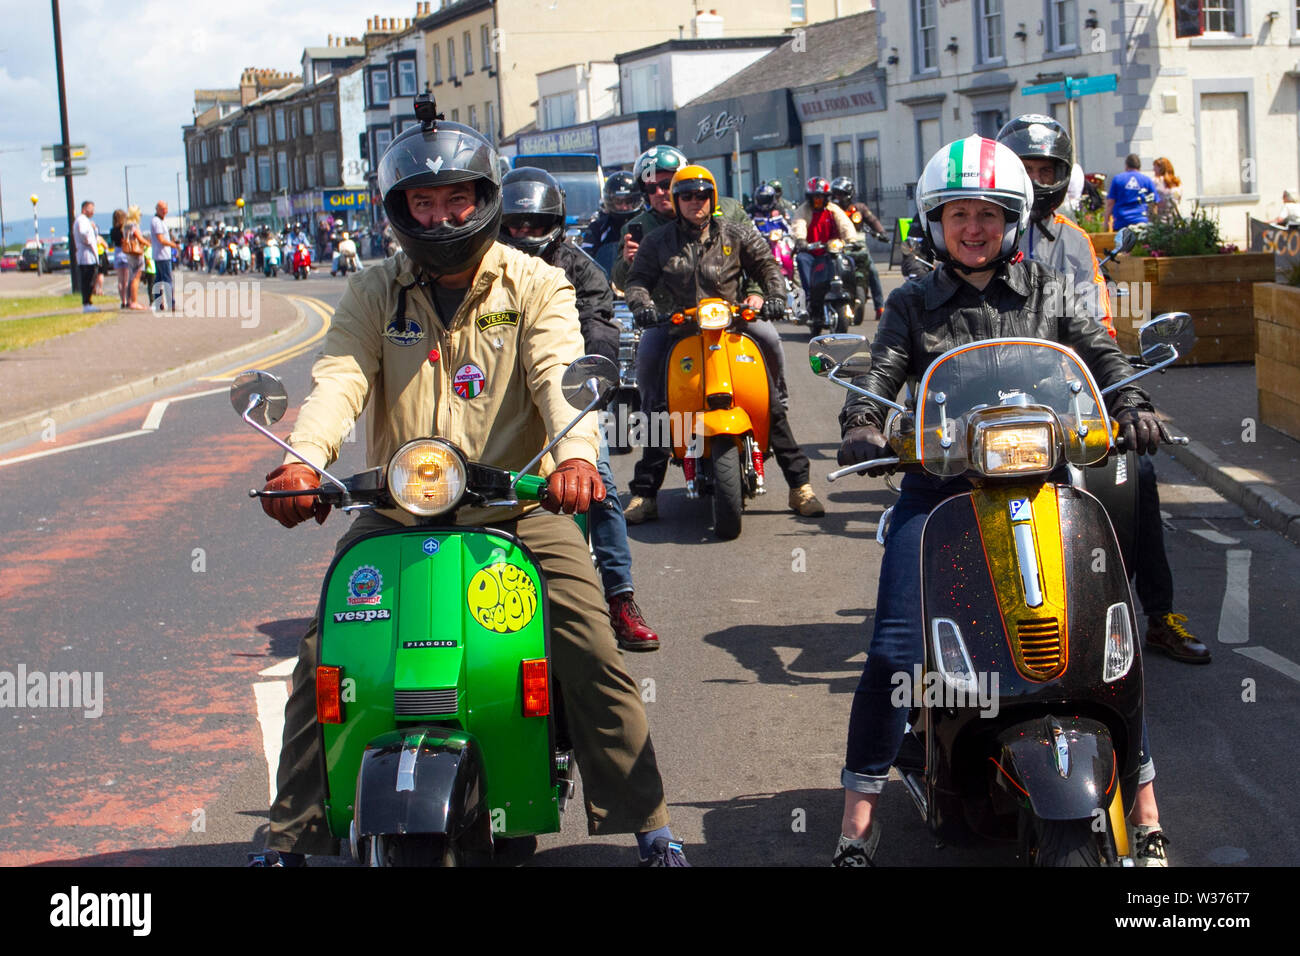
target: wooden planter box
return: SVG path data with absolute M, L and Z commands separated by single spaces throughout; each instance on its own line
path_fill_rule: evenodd
M 1256 323 L 1257 353 L 1255 357 L 1260 418 L 1263 423 L 1300 441 L 1300 288 L 1276 283 L 1258 283 L 1253 286 L 1254 314 Z
M 1088 233 L 1094 251 L 1099 261 L 1113 248 L 1115 232 L 1112 231 L 1108 232 Z
M 1127 285 L 1131 292 L 1127 299 L 1113 296 L 1111 304 L 1119 347 L 1134 355 L 1138 348 L 1137 327 L 1162 312 L 1183 311 L 1192 315 L 1198 340 L 1190 354 L 1179 359 L 1179 365 L 1254 361 L 1257 354 L 1253 288 L 1256 283 L 1271 283 L 1275 276 L 1274 254 L 1261 252 L 1217 255 L 1151 258 L 1122 256 L 1108 268 L 1114 282 Z

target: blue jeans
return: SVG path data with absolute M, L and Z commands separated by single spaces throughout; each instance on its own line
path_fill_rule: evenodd
M 631 568 L 631 557 L 623 509 L 610 464 L 608 445 L 602 433 L 598 465 L 598 471 L 606 489 L 606 500 L 611 506 L 595 505 L 588 511 L 591 542 L 607 599 L 616 595 L 633 591 Z
M 155 289 L 157 289 L 157 298 L 162 300 L 162 308 L 175 310 L 175 301 L 173 283 L 172 263 L 168 261 L 156 260 L 155 265 L 156 274 L 155 279 Z M 150 303 L 155 306 L 159 303 Z
M 846 789 L 863 793 L 881 793 L 904 737 L 908 709 L 894 706 L 890 699 L 895 689 L 893 674 L 910 673 L 924 662 L 924 632 L 921 616 L 920 547 L 923 528 L 930 512 L 948 497 L 968 491 L 970 486 L 963 478 L 944 482 L 928 476 L 909 474 L 902 479 L 901 494 L 890 517 L 876 603 L 876 611 L 868 658 L 852 702 L 842 783 Z M 1155 772 L 1143 718 L 1139 783 L 1150 782 Z

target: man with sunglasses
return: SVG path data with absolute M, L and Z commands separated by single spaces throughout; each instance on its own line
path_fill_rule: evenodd
M 810 465 L 794 438 L 781 393 L 775 379 L 776 357 L 783 349 L 771 320 L 784 316 L 786 284 L 767 242 L 747 220 L 743 225 L 713 215 L 718 203 L 716 184 L 706 167 L 683 165 L 672 178 L 670 200 L 675 212 L 674 222 L 655 231 L 641 242 L 627 282 L 627 303 L 638 325 L 645 329 L 638 348 L 638 380 L 646 410 L 661 410 L 665 400 L 665 360 L 671 345 L 670 329 L 657 324 L 661 314 L 695 306 L 701 298 L 719 297 L 760 311 L 760 320 L 747 323 L 745 331 L 760 345 L 772 382 L 770 444 L 790 488 L 789 507 L 803 517 L 820 517 L 826 512 L 809 484 Z M 634 494 L 624 513 L 629 524 L 657 518 L 656 498 L 669 462 L 669 449 L 646 445 L 630 486 Z M 741 285 L 745 276 L 761 277 L 766 294 L 745 294 Z

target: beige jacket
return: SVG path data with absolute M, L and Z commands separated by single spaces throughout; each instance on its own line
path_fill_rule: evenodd
M 385 465 L 399 446 L 416 438 L 438 436 L 454 442 L 471 461 L 516 471 L 526 465 L 577 414 L 561 394 L 561 378 L 568 364 L 584 353 L 573 288 L 559 268 L 496 242 L 485 255 L 448 330 L 442 326 L 427 289 L 416 286 L 410 262 L 402 253 L 352 276 L 312 369 L 313 388 L 301 409 L 288 443 L 320 468 L 336 460 L 341 443 L 368 403 L 367 466 Z M 577 457 L 596 465 L 599 445 L 596 417 L 590 414 L 577 424 L 542 463 L 540 472 L 547 475 L 555 462 Z M 462 509 L 457 518 L 459 525 L 501 521 L 516 517 L 524 508 Z M 397 321 L 399 292 L 406 287 L 406 330 Z M 409 525 L 415 518 L 403 511 L 382 512 Z
M 857 229 L 844 211 L 836 204 L 828 201 L 826 207 L 830 211 L 838 229 L 839 238 L 848 243 L 857 238 L 859 234 Z M 808 225 L 813 213 L 810 203 L 806 201 L 796 209 L 794 220 L 792 224 L 793 235 L 796 240 L 806 240 Z

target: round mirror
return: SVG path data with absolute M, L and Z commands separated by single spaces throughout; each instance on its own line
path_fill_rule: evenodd
M 249 414 L 250 419 L 266 428 L 280 420 L 287 410 L 288 398 L 284 385 L 278 377 L 268 372 L 256 370 L 241 372 L 232 383 L 230 393 L 232 406 L 241 417 L 248 411 L 250 402 L 257 401 Z
M 814 373 L 824 377 L 837 367 L 842 375 L 860 375 L 871 369 L 871 356 L 867 340 L 863 335 L 847 334 L 831 334 L 813 338 L 809 343 L 809 363 Z
M 620 380 L 618 369 L 614 362 L 605 356 L 595 355 L 585 355 L 576 360 L 567 367 L 562 379 L 562 392 L 569 404 L 577 409 L 585 408 L 594 397 L 588 384 L 591 379 L 596 379 L 601 401 L 597 407 L 602 407 L 612 396 Z
M 1149 353 L 1171 347 L 1181 356 L 1187 355 L 1195 345 L 1196 339 L 1193 319 L 1188 313 L 1182 312 L 1161 313 L 1142 327 L 1139 332 L 1139 347 L 1144 358 L 1149 358 Z

